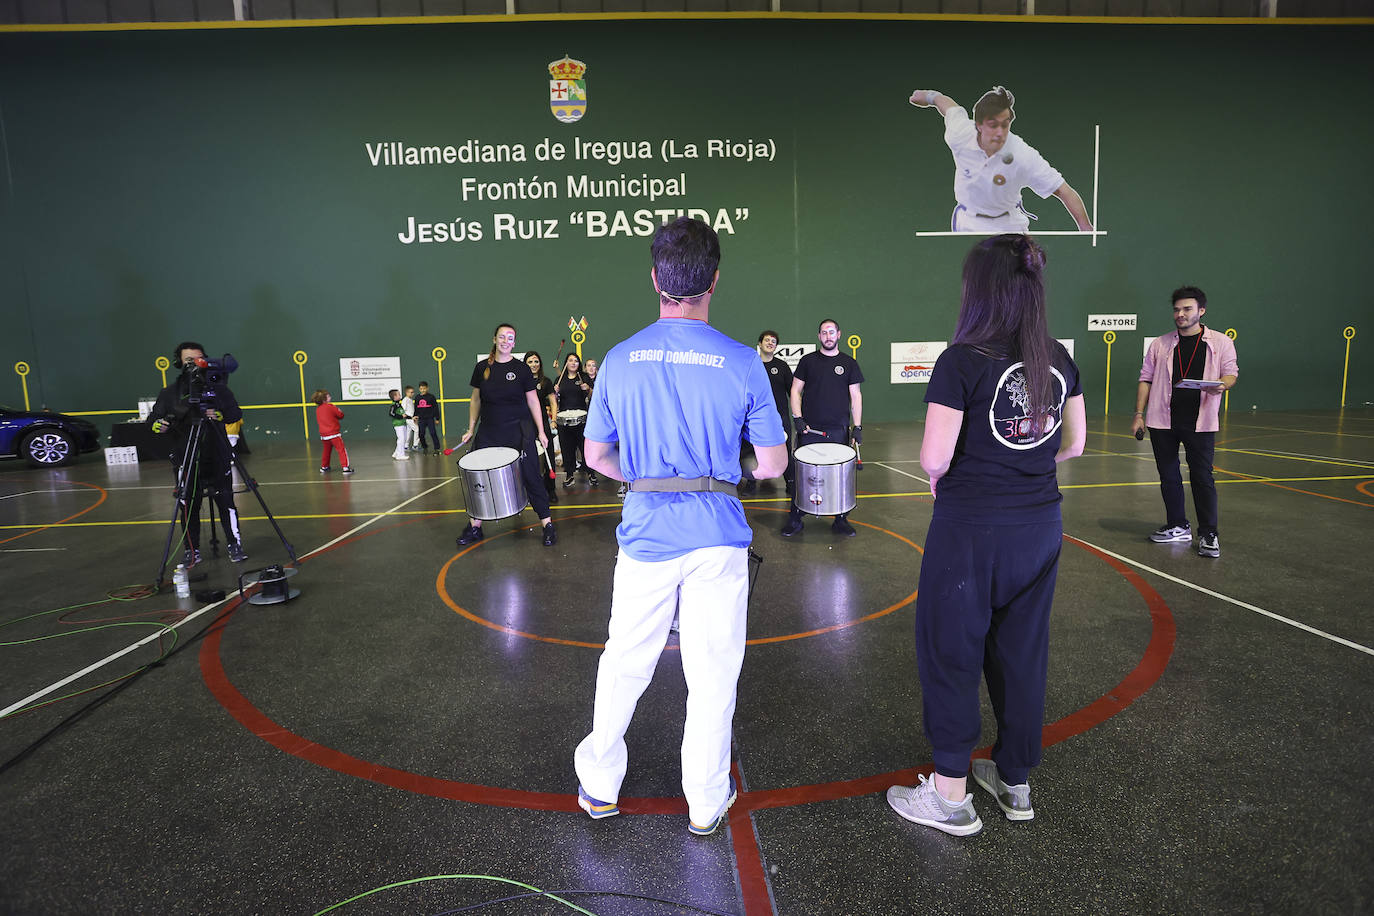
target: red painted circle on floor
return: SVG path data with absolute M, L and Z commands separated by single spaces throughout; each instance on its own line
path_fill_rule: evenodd
M 529 809 L 572 812 L 578 810 L 576 795 L 501 788 L 432 777 L 369 762 L 295 734 L 260 711 L 229 679 L 221 657 L 222 634 L 241 603 L 235 600 L 208 630 L 198 659 L 208 688 L 227 711 L 253 734 L 288 754 L 338 772 L 411 792 L 471 803 Z M 1100 698 L 1081 709 L 1044 726 L 1042 746 L 1049 747 L 1100 724 L 1129 706 L 1158 680 L 1167 665 L 1175 643 L 1175 623 L 1166 602 L 1140 576 L 1123 563 L 1089 545 L 1066 535 L 1065 539 L 1096 556 L 1119 573 L 1145 600 L 1152 621 L 1151 636 L 1141 660 L 1119 683 Z M 930 764 L 848 780 L 742 793 L 731 813 L 731 823 L 755 810 L 852 797 L 881 791 L 893 783 L 913 781 L 917 773 L 931 772 Z M 619 799 L 621 811 L 631 814 L 686 814 L 686 803 L 682 797 Z M 974 753 L 986 757 L 986 748 Z

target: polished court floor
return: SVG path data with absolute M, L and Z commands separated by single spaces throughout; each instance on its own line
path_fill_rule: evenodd
M 93 456 L 57 473 L 0 465 L 0 913 L 318 914 L 445 913 L 541 914 L 1364 913 L 1374 911 L 1374 551 L 1374 411 L 1231 414 L 1217 440 L 1222 558 L 1145 540 L 1164 519 L 1149 445 L 1130 438 L 1124 419 L 1091 422 L 1087 454 L 1061 468 L 1066 536 L 1053 621 L 1044 764 L 1031 775 L 1036 819 L 1013 824 L 975 787 L 983 833 L 960 840 L 899 819 L 883 801 L 885 787 L 930 772 L 912 644 L 913 602 L 931 503 L 917 460 L 920 424 L 868 425 L 853 540 L 812 521 L 797 539 L 782 539 L 783 494 L 765 490 L 747 504 L 760 556 L 734 735 L 734 769 L 744 789 L 726 827 L 708 839 L 688 835 L 678 765 L 685 687 L 671 640 L 627 738 L 631 761 L 619 817 L 593 823 L 576 808 L 572 749 L 589 728 L 598 648 L 605 635 L 619 506 L 613 485 L 559 490 L 557 547 L 542 547 L 533 516 L 489 524 L 486 541 L 457 549 L 464 500 L 451 457 L 391 461 L 385 440 L 350 441 L 356 475 L 318 474 L 318 444 L 258 440 L 246 463 L 299 557 L 298 599 L 274 606 L 239 605 L 238 575 L 287 558 L 252 494 L 239 494 L 248 562 L 207 557 L 192 588 L 228 592 L 219 602 L 144 593 L 157 573 L 172 503 L 165 465 L 107 467 Z

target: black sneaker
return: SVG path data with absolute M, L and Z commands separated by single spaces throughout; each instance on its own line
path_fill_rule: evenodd
M 552 522 L 543 525 L 543 545 L 547 547 L 554 546 L 557 542 L 557 536 L 556 531 Z
M 588 472 L 587 477 L 589 486 L 596 487 L 599 483 L 599 479 L 596 474 Z
M 188 548 L 184 551 L 183 558 L 183 563 L 188 569 L 200 562 L 201 558 L 200 552 L 198 548 Z
M 835 517 L 832 523 L 832 531 L 837 534 L 848 537 L 852 537 L 856 536 L 856 530 L 850 525 L 845 517 L 841 515 Z
M 754 496 L 758 490 L 758 484 L 756 480 L 752 479 L 747 479 L 742 482 L 741 490 L 743 496 Z
M 231 561 L 235 563 L 242 563 L 247 559 L 247 555 L 240 543 L 232 541 L 227 543 L 227 552 Z
M 468 524 L 456 540 L 457 546 L 466 546 L 481 540 L 483 537 L 483 531 L 481 527 Z
M 790 517 L 781 530 L 782 537 L 791 537 L 799 533 L 803 530 L 804 526 L 802 519 L 798 516 Z
M 1220 558 L 1219 536 L 1215 533 L 1200 535 L 1197 546 L 1197 552 L 1200 556 L 1212 558 Z
M 570 473 L 565 479 L 563 483 L 564 489 L 570 489 L 574 484 L 574 478 Z

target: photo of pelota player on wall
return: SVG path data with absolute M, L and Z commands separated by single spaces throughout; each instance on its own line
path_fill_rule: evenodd
M 995 85 L 975 103 L 972 116 L 953 99 L 936 90 L 917 89 L 910 95 L 910 104 L 919 108 L 935 107 L 945 120 L 944 138 L 953 156 L 955 169 L 954 184 L 955 206 L 951 216 L 951 231 L 990 234 L 1027 231 L 1036 216 L 1025 209 L 1021 201 L 1022 189 L 1029 188 L 1045 200 L 1052 196 L 1059 199 L 1081 231 L 1090 232 L 1094 229 L 1081 196 L 1039 152 L 1011 131 L 1016 97 L 1005 87 Z

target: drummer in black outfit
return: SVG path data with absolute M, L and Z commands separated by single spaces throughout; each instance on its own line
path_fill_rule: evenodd
M 818 326 L 819 349 L 802 357 L 795 372 L 791 389 L 791 412 L 796 433 L 795 448 L 815 443 L 862 444 L 862 404 L 860 385 L 864 378 L 857 361 L 839 351 L 840 330 L 836 321 L 826 318 Z M 803 530 L 802 514 L 793 502 L 781 534 L 789 538 Z M 832 531 L 852 538 L 856 533 L 843 512 L 833 518 Z M 852 413 L 853 427 L 848 425 Z
M 758 348 L 762 362 L 766 371 L 785 434 L 791 429 L 788 420 L 790 413 L 789 404 L 793 373 L 786 361 L 775 356 L 780 337 L 774 330 L 765 330 L 759 334 Z M 787 493 L 792 496 L 795 485 L 795 470 L 790 443 L 788 443 L 788 461 L 784 477 Z M 743 483 L 743 493 L 750 496 L 756 492 L 758 482 L 750 478 Z
M 470 382 L 472 389 L 469 423 L 460 444 L 466 444 L 472 437 L 477 426 L 474 448 L 507 447 L 520 451 L 519 467 L 529 501 L 543 525 L 543 545 L 552 547 L 557 540 L 540 471 L 539 459 L 534 443 L 537 438 L 547 450 L 549 444 L 544 429 L 536 381 L 526 364 L 512 357 L 517 332 L 511 324 L 501 324 L 495 329 L 490 356 L 476 364 Z M 459 547 L 470 544 L 483 538 L 482 520 L 470 518 L 469 523 L 457 540 Z
M 543 371 L 542 358 L 538 351 L 531 350 L 526 352 L 524 360 L 536 381 L 536 393 L 542 408 L 543 428 L 550 447 L 553 441 L 553 418 L 558 409 L 554 384 Z M 555 487 L 555 478 L 552 451 L 546 451 L 547 464 L 544 459 L 540 459 L 540 471 L 550 503 L 558 503 L 558 498 Z
M 559 411 L 577 410 L 586 411 L 591 390 L 591 381 L 584 376 L 580 357 L 574 353 L 569 353 L 557 385 L 557 402 Z M 589 485 L 594 486 L 598 483 L 598 478 L 585 464 L 584 441 L 584 424 L 565 425 L 559 424 L 558 433 L 566 478 L 563 486 L 568 489 L 573 485 L 575 472 L 580 469 L 586 475 Z M 578 458 L 579 453 L 584 456 L 581 462 Z

